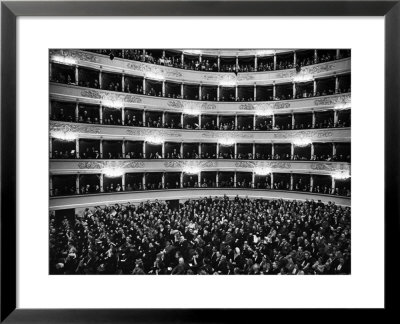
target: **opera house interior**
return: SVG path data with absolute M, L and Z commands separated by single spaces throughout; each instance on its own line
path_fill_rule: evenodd
M 50 49 L 49 58 L 49 274 L 65 274 L 233 275 L 237 274 L 316 275 L 351 274 L 351 50 L 344 49 Z

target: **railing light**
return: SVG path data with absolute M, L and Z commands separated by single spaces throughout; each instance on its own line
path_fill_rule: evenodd
M 102 172 L 105 176 L 110 177 L 119 177 L 123 175 L 124 173 L 122 169 L 118 168 L 104 168 Z

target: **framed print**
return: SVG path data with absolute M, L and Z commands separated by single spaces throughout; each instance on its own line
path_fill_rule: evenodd
M 6 1 L 2 2 L 1 99 L 1 320 L 7 323 L 32 322 L 208 322 L 234 321 L 238 314 L 265 317 L 270 309 L 392 309 L 394 301 L 390 296 L 397 282 L 390 252 L 398 233 L 399 125 L 399 1 L 212 1 L 36 2 Z

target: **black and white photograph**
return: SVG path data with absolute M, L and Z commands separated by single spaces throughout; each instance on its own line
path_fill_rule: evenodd
M 346 48 L 200 48 L 70 49 L 52 48 L 49 53 L 49 275 L 351 275 L 351 50 Z

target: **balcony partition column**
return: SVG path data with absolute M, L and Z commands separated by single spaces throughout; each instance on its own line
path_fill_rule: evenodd
M 293 180 L 293 175 L 291 172 L 290 177 L 290 190 L 293 190 L 293 186 L 294 178 Z
M 162 124 L 164 128 L 165 122 L 165 111 L 163 111 L 162 114 Z
M 255 144 L 253 141 L 252 148 L 252 158 L 254 161 L 255 157 Z
M 217 89 L 217 101 L 220 101 L 220 87 L 218 84 Z
M 292 119 L 291 123 L 292 125 L 292 129 L 295 129 L 295 116 L 293 112 L 292 114 Z
M 219 145 L 217 142 L 216 149 L 216 157 L 218 160 L 219 156 Z
M 181 119 L 181 125 L 183 129 L 184 127 L 183 123 L 184 121 L 184 114 L 182 113 L 180 117 Z
M 334 112 L 334 126 L 337 124 L 338 120 L 338 112 L 336 109 Z
M 77 138 L 76 141 L 76 158 L 79 158 L 79 138 Z
M 102 89 L 103 81 L 102 75 L 102 71 L 100 68 L 99 73 L 99 88 Z
M 291 143 L 291 158 L 293 158 L 294 154 L 294 145 L 295 144 Z
M 100 139 L 100 148 L 99 146 L 100 150 L 100 158 L 103 158 L 103 139 Z
M 239 65 L 238 60 L 238 56 L 236 56 L 236 72 L 238 72 Z
M 100 192 L 104 192 L 104 187 L 103 189 L 104 185 L 104 174 L 100 174 L 100 179 L 99 177 L 100 181 Z
M 257 70 L 257 66 L 258 64 L 257 59 L 258 61 L 257 55 L 255 55 L 254 60 L 254 70 L 256 73 Z
M 200 114 L 198 117 L 198 121 L 199 129 L 202 129 L 201 116 Z
M 252 175 L 251 188 L 255 188 L 255 172 L 252 172 Z
M 198 176 L 197 186 L 200 188 L 201 186 L 201 171 L 199 171 Z
M 314 155 L 314 151 L 315 147 L 314 148 L 314 143 L 311 143 L 311 157 L 315 156 Z
M 181 172 L 180 175 L 180 188 L 183 188 L 183 172 Z
M 274 156 L 275 155 L 274 148 L 274 143 L 271 143 L 271 150 L 272 160 Z
M 339 89 L 339 79 L 337 75 L 335 75 L 335 93 L 338 93 Z
M 256 130 L 256 116 L 254 113 L 253 118 L 253 130 Z
M 294 81 L 292 85 L 293 91 L 293 99 L 295 99 L 296 95 L 296 85 Z
M 162 158 L 165 158 L 165 142 L 163 142 L 162 145 L 162 156 L 161 154 Z
M 52 140 L 53 140 L 50 136 L 49 145 L 49 157 L 52 158 Z
M 146 158 L 146 143 L 147 142 L 143 141 L 143 158 Z
M 80 183 L 79 174 L 77 174 L 76 177 L 76 185 L 75 183 L 76 190 L 76 194 L 79 194 L 80 192 Z
M 201 149 L 201 143 L 199 142 L 198 146 L 199 158 L 201 158 L 201 152 L 202 154 Z
M 318 63 L 318 53 L 316 48 L 314 51 L 314 64 Z
M 332 182 L 331 187 L 333 192 L 335 193 L 335 189 L 336 185 L 335 180 L 332 176 Z
M 277 53 L 274 53 L 273 62 L 274 66 L 274 70 L 276 70 L 277 61 L 276 54 Z
M 125 75 L 123 72 L 121 80 L 121 86 L 122 92 L 125 92 Z
M 274 181 L 273 183 L 274 179 L 274 175 L 272 172 L 270 175 L 271 180 L 271 184 L 269 185 L 271 185 L 271 189 L 273 189 Z
M 217 63 L 218 71 L 220 71 L 220 57 L 218 54 Z
M 77 100 L 75 108 L 75 122 L 78 122 L 79 118 L 79 103 Z
M 121 107 L 121 119 L 122 125 L 125 125 L 125 108 L 123 107 Z
M 217 170 L 216 175 L 216 188 L 220 187 L 219 186 L 218 176 L 219 172 Z
M 235 88 L 235 101 L 238 101 L 238 86 L 236 83 Z
M 162 187 L 164 190 L 165 186 L 165 174 L 163 171 L 162 176 Z
M 336 59 L 337 61 L 340 57 L 340 49 L 337 49 L 336 52 Z
M 52 62 L 50 62 L 49 65 L 49 79 L 52 80 Z
M 335 156 L 336 154 L 336 143 L 332 143 L 332 155 Z
M 100 104 L 99 111 L 99 118 L 100 120 L 99 119 L 100 124 L 103 124 L 103 109 L 102 104 Z
M 219 120 L 219 116 L 218 114 L 216 119 L 217 125 L 218 130 L 220 125 Z
M 199 87 L 199 95 L 198 93 L 199 100 L 202 100 L 202 85 L 200 82 Z
M 237 159 L 238 154 L 237 149 L 237 144 L 235 141 L 234 148 L 234 159 Z
M 272 115 L 272 126 L 275 127 L 276 126 L 275 121 L 276 123 L 275 116 L 276 115 Z
M 165 80 L 163 80 L 162 83 L 162 97 L 165 97 Z
M 183 142 L 181 142 L 180 147 L 180 155 L 182 159 L 183 157 Z
M 296 51 L 293 51 L 293 56 L 294 54 L 293 58 L 293 62 L 295 68 L 296 67 L 297 61 Z
M 51 175 L 49 178 L 49 186 L 50 196 L 53 196 L 54 195 L 53 190 L 53 180 Z
M 316 120 L 315 110 L 314 112 L 313 110 L 312 115 L 312 128 L 315 128 Z
M 125 191 L 125 172 L 122 176 L 121 181 L 122 191 Z
M 273 100 L 277 99 L 276 98 L 276 86 L 274 81 L 273 86 Z
M 235 115 L 235 126 L 234 124 L 236 130 L 237 128 L 238 130 L 238 117 L 236 113 Z
M 146 177 L 145 173 L 143 173 L 142 180 L 143 191 L 144 190 L 146 190 Z
M 125 141 L 123 138 L 122 143 L 122 157 L 124 160 L 125 156 Z
M 199 54 L 199 61 L 201 64 L 202 60 L 202 54 Z
M 234 188 L 238 187 L 237 186 L 237 173 L 235 170 L 234 175 Z
M 312 175 L 310 175 L 310 192 L 314 191 L 313 190 L 314 182 L 314 176 Z
M 143 122 L 143 126 L 146 127 L 146 112 L 147 111 L 143 110 L 142 118 Z
M 77 64 L 75 67 L 75 84 L 78 85 L 79 85 L 79 68 Z
M 184 85 L 185 84 L 181 83 L 181 94 L 182 100 L 184 97 Z
M 316 96 L 317 90 L 317 82 L 314 78 L 313 83 L 313 96 Z
M 254 96 L 253 94 L 254 101 L 257 101 L 257 96 L 256 83 L 254 83 Z
M 184 68 L 184 55 L 182 51 L 181 58 L 181 67 Z

